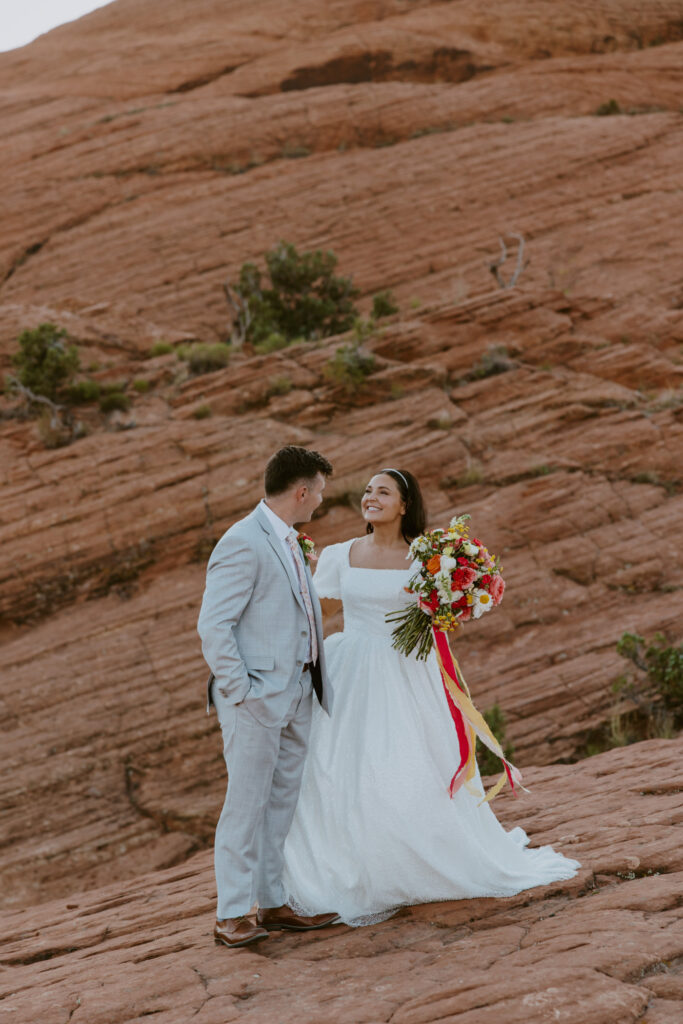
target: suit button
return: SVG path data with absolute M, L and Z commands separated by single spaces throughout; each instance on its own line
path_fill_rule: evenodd
M 305 637 L 308 635 L 307 631 L 303 630 L 301 632 L 301 636 L 304 637 Z
M 297 667 L 301 667 L 303 665 L 303 661 L 299 660 L 296 663 Z

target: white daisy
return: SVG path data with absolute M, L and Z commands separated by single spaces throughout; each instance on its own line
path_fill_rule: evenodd
M 481 589 L 474 589 L 473 594 L 472 614 L 476 620 L 485 612 L 490 610 L 493 606 L 493 601 L 488 591 Z

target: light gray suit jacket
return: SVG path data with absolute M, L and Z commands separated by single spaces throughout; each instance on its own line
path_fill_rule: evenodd
M 211 685 L 215 679 L 222 695 L 234 704 L 245 702 L 253 716 L 265 726 L 283 722 L 292 700 L 292 688 L 299 681 L 309 648 L 308 618 L 295 571 L 263 511 L 257 506 L 253 512 L 230 527 L 215 547 L 208 563 L 206 585 L 197 628 L 202 641 L 203 655 L 210 668 L 207 711 L 211 704 Z M 330 714 L 332 694 L 326 670 L 320 606 L 310 572 L 307 566 L 306 571 L 316 623 L 319 656 L 318 663 L 312 673 L 314 687 L 323 708 Z

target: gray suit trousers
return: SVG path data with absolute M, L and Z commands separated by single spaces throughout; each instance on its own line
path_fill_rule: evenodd
M 228 790 L 216 830 L 214 856 L 218 900 L 217 915 L 218 920 L 237 917 L 247 913 L 255 903 L 264 908 L 280 907 L 285 899 L 282 881 L 284 843 L 291 825 L 299 793 L 310 728 L 312 707 L 312 688 L 310 675 L 307 671 L 296 685 L 291 687 L 292 697 L 284 723 L 273 726 L 264 725 L 254 717 L 249 709 L 250 700 L 234 705 L 221 695 L 217 685 L 211 688 L 222 732 L 224 756 L 228 773 Z

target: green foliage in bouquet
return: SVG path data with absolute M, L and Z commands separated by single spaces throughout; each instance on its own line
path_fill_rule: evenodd
M 386 621 L 390 623 L 395 621 L 396 625 L 392 633 L 393 642 L 392 646 L 401 653 L 408 657 L 414 650 L 417 660 L 426 660 L 433 647 L 432 618 L 416 604 L 412 604 L 406 609 L 386 614 Z

